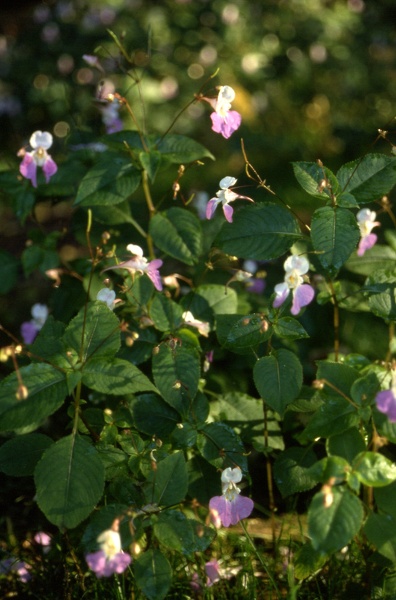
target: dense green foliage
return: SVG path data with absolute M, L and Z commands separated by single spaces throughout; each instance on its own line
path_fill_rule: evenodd
M 198 581 L 204 597 L 294 598 L 339 597 L 357 590 L 362 597 L 393 598 L 395 591 L 396 415 L 380 406 L 381 393 L 394 400 L 396 218 L 392 208 L 396 169 L 392 134 L 382 129 L 393 116 L 390 100 L 393 82 L 381 85 L 389 67 L 382 54 L 391 42 L 386 3 L 298 1 L 234 3 L 214 2 L 114 3 L 93 8 L 77 2 L 40 8 L 20 38 L 8 35 L 3 93 L 21 104 L 6 128 L 11 133 L 0 168 L 1 210 L 7 228 L 0 269 L 1 309 L 0 460 L 6 509 L 0 522 L 3 555 L 28 562 L 32 581 L 16 581 L 13 573 L 0 573 L 7 589 L 52 599 L 60 576 L 65 584 L 65 597 L 166 598 L 194 596 L 191 582 Z M 236 527 L 219 529 L 208 502 L 222 492 L 220 474 L 230 467 L 243 473 L 242 494 L 256 501 L 253 516 Z M 100 533 L 119 528 L 123 547 L 134 558 L 123 574 L 97 581 L 83 558 L 97 551 Z M 211 130 L 210 115 L 220 85 L 235 88 L 233 107 L 242 114 L 242 127 L 227 141 Z M 37 187 L 27 165 L 46 156 L 45 141 L 36 154 L 36 130 L 53 131 L 56 172 L 39 162 Z M 29 340 L 20 328 L 37 302 L 48 304 L 49 314 Z M 205 582 L 205 563 L 215 558 L 225 565 L 215 593 Z M 288 537 L 277 529 L 278 515 L 294 514 L 301 530 Z M 122 116 L 122 129 L 109 134 L 101 117 L 105 106 Z M 42 530 L 52 534 L 50 554 L 37 550 L 33 537 Z M 271 541 L 261 540 L 254 526 L 270 530 Z M 214 215 L 205 212 L 209 198 L 219 203 Z M 100 98 L 92 99 L 101 78 L 113 81 L 100 86 Z M 228 190 L 223 177 L 239 179 Z M 380 240 L 367 241 L 373 226 Z M 364 233 L 359 215 L 367 211 Z

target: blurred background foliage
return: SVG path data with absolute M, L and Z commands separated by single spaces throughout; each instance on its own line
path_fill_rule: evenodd
M 17 152 L 37 129 L 52 131 L 55 141 L 51 152 L 59 163 L 77 144 L 98 138 L 105 131 L 94 96 L 103 77 L 131 103 L 143 130 L 165 132 L 178 114 L 203 87 L 206 95 L 216 96 L 216 85 L 231 85 L 238 93 L 233 108 L 243 114 L 242 128 L 227 141 L 210 130 L 209 105 L 194 102 L 181 115 L 171 131 L 188 135 L 201 142 L 217 157 L 215 162 L 187 170 L 182 182 L 182 193 L 187 199 L 193 192 L 214 195 L 220 179 L 226 175 L 238 177 L 240 185 L 253 184 L 245 177 L 240 141 L 242 136 L 248 156 L 258 173 L 281 197 L 309 215 L 311 201 L 297 188 L 290 161 L 320 159 L 332 169 L 369 151 L 391 151 L 385 141 L 377 138 L 378 128 L 392 130 L 396 87 L 396 37 L 394 0 L 69 0 L 24 3 L 0 8 L 0 128 L 2 136 L 0 170 L 18 169 Z M 40 294 L 31 292 L 33 273 L 22 284 L 22 292 L 1 300 L 2 314 L 7 314 L 6 323 L 12 328 L 29 315 L 29 304 L 40 299 Z M 19 258 L 29 237 L 16 221 L 1 195 L 0 231 L 3 246 Z M 57 221 L 53 229 L 60 231 L 70 217 L 71 200 L 51 198 L 51 219 Z M 360 315 L 351 315 L 343 332 L 351 350 L 362 331 Z M 172 204 L 172 184 L 175 178 L 157 181 L 157 199 Z M 324 333 L 319 324 L 323 313 L 309 329 L 317 332 L 311 344 L 322 345 Z M 125 61 L 108 29 L 120 38 L 132 62 Z M 82 57 L 97 54 L 105 72 L 93 68 Z M 43 203 L 42 216 L 36 206 L 35 222 L 45 222 L 47 204 Z M 365 339 L 368 351 L 372 346 L 370 316 Z M 245 191 L 259 199 L 269 199 L 265 191 Z M 127 111 L 122 114 L 125 128 L 134 128 Z M 46 296 L 50 282 L 43 284 L 43 275 L 38 282 Z M 50 240 L 56 245 L 56 232 Z M 52 229 L 46 225 L 45 236 Z

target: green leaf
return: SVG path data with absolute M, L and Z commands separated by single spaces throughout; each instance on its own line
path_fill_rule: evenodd
M 200 362 L 198 352 L 194 349 L 181 344 L 175 347 L 171 344 L 166 343 L 162 343 L 153 355 L 153 375 L 155 384 L 163 397 L 169 405 L 179 412 L 182 416 L 186 415 L 197 392 L 200 374 Z
M 381 554 L 390 560 L 394 565 L 396 561 L 396 516 L 388 514 L 384 515 L 381 514 L 371 513 L 365 523 L 363 531 L 368 540 L 377 550 Z
M 349 429 L 357 426 L 360 422 L 360 418 L 356 408 L 343 398 L 339 397 L 332 397 L 321 405 L 317 410 L 308 424 L 304 431 L 304 435 L 307 439 L 312 440 L 318 437 L 329 437 L 336 434 L 340 434 Z
M 172 432 L 180 421 L 180 417 L 177 411 L 175 410 L 161 398 L 153 394 L 141 394 L 133 405 L 132 410 L 136 426 L 138 430 L 148 435 L 161 439 L 168 437 Z
M 296 242 L 302 237 L 297 221 L 289 211 L 281 206 L 271 203 L 259 203 L 250 205 L 235 212 L 233 222 L 224 224 L 215 240 L 215 244 L 224 252 L 241 258 L 257 260 L 268 260 L 276 258 L 286 253 L 291 247 Z
M 36 495 L 38 505 L 50 522 L 56 525 L 61 529 L 75 527 L 85 519 L 92 511 L 102 496 L 104 485 L 104 467 L 94 447 L 81 437 L 70 435 L 53 444 L 43 455 L 36 467 L 35 473 Z
M 318 461 L 309 468 L 308 473 L 316 482 L 320 482 L 324 484 L 331 480 L 335 483 L 339 484 L 345 481 L 350 469 L 349 463 L 344 458 L 337 456 L 328 456 L 330 457 L 325 457 Z
M 201 454 L 209 463 L 218 468 L 235 467 L 237 464 L 245 473 L 247 470 L 247 462 L 243 445 L 239 437 L 233 429 L 224 423 L 213 422 L 206 425 L 200 428 L 197 443 L 198 449 Z
M 198 142 L 185 136 L 176 134 L 168 134 L 158 142 L 157 142 L 155 146 L 161 154 L 170 162 L 176 164 L 184 164 L 193 162 L 203 158 L 209 158 L 214 160 L 213 154 Z
M 356 199 L 359 204 L 368 203 L 380 198 L 391 190 L 396 183 L 396 158 L 380 154 L 367 154 L 361 159 L 343 165 L 337 173 L 337 178 L 343 191 L 351 193 Z
M 155 470 L 151 470 L 147 478 L 145 490 L 145 495 L 147 502 L 156 504 L 165 507 L 175 505 L 185 500 L 188 487 L 188 475 L 183 452 L 176 452 L 157 462 Z
M 302 580 L 306 579 L 315 573 L 319 572 L 326 562 L 327 561 L 327 557 L 313 548 L 310 542 L 308 541 L 297 550 L 295 558 L 295 568 L 294 573 L 296 578 Z
M 136 584 L 148 600 L 163 600 L 169 591 L 172 581 L 172 569 L 166 557 L 157 549 L 149 549 L 138 556 L 135 560 L 133 566 Z
M 191 498 L 195 498 L 202 504 L 208 504 L 211 497 L 217 495 L 219 491 L 218 473 L 216 468 L 200 456 L 196 455 L 192 459 L 188 461 L 187 465 L 189 477 L 189 486 L 188 493 Z
M 343 208 L 326 206 L 315 211 L 312 218 L 311 227 L 311 237 L 314 249 L 317 254 L 317 258 L 324 269 L 333 277 L 343 265 L 356 247 L 360 238 L 360 234 L 356 219 L 352 212 Z
M 174 510 L 169 510 L 159 514 L 153 528 L 154 534 L 160 543 L 171 551 L 175 551 L 185 555 L 189 555 L 195 552 L 201 552 L 205 550 L 213 540 L 216 534 L 213 528 L 206 527 L 201 523 L 192 519 L 188 519 L 182 512 Z
M 31 347 L 32 354 L 35 356 L 39 356 L 40 358 L 60 367 L 66 369 L 70 368 L 70 364 L 66 355 L 66 349 L 62 339 L 65 329 L 65 324 L 55 320 L 52 315 L 49 314 L 42 328 L 39 332 Z
M 364 485 L 375 487 L 381 487 L 386 486 L 396 480 L 396 465 L 384 456 L 378 453 L 365 451 L 358 454 L 355 458 L 352 467 L 358 478 Z
M 140 152 L 139 159 L 143 169 L 147 172 L 149 178 L 153 183 L 161 164 L 161 153 L 156 151 L 152 150 L 149 152 Z
M 118 319 L 115 315 L 103 302 L 95 301 L 87 304 L 69 324 L 65 331 L 63 341 L 68 349 L 73 349 L 78 357 L 81 357 L 83 364 L 93 356 L 96 358 L 112 358 L 118 350 L 120 346 L 120 325 Z M 84 329 L 84 337 L 81 337 Z
M 317 479 L 310 474 L 309 469 L 317 460 L 315 453 L 309 448 L 296 447 L 292 447 L 283 451 L 276 459 L 274 465 L 274 479 L 283 497 L 286 497 L 290 495 L 312 489 L 317 483 Z
M 396 320 L 396 269 L 392 270 L 380 270 L 372 274 L 366 281 L 366 286 L 373 287 L 374 289 L 378 289 L 378 293 L 372 293 L 369 297 L 369 306 L 374 314 L 387 320 Z
M 197 263 L 201 252 L 201 225 L 199 219 L 193 214 L 184 209 L 177 207 L 173 207 L 165 211 L 157 214 L 151 219 L 149 227 L 149 232 L 153 239 L 156 246 L 168 255 L 188 265 L 193 265 Z
M 107 152 L 102 154 L 100 159 L 86 174 L 81 181 L 74 204 L 87 207 L 98 206 L 111 206 L 120 203 L 125 200 L 139 187 L 141 180 L 141 173 L 136 167 L 132 165 L 130 157 L 124 157 L 112 152 Z
M 266 356 L 258 360 L 254 366 L 253 375 L 255 385 L 260 395 L 268 405 L 282 416 L 286 409 L 287 405 L 297 398 L 300 391 L 303 379 L 302 366 L 295 354 L 285 349 L 281 349 L 273 352 L 270 356 Z
M 156 294 L 150 306 L 149 316 L 153 321 L 157 330 L 164 332 L 174 332 L 182 323 L 183 308 L 178 304 L 163 294 Z
M 197 287 L 195 291 L 188 294 L 182 299 L 181 303 L 184 309 L 190 311 L 194 316 L 200 320 L 209 322 L 213 327 L 214 321 L 214 316 L 221 314 L 232 314 L 236 312 L 238 304 L 238 297 L 236 291 L 230 288 L 225 288 L 225 286 L 216 284 L 205 284 Z
M 221 345 L 225 348 L 237 353 L 243 354 L 252 352 L 255 347 L 268 339 L 272 333 L 272 329 L 264 318 L 259 314 L 250 314 L 242 317 L 239 315 L 217 315 L 216 322 L 216 329 L 218 338 Z
M 360 374 L 358 370 L 346 364 L 341 363 L 328 360 L 323 360 L 321 361 L 317 361 L 318 366 L 317 375 L 317 380 L 322 380 L 324 384 L 323 392 L 327 396 L 333 396 L 339 398 L 350 394 L 353 383 L 359 378 Z
M 40 363 L 21 367 L 18 373 L 27 389 L 28 397 L 22 401 L 16 398 L 19 382 L 16 373 L 12 373 L 0 383 L 0 431 L 9 431 L 35 424 L 39 425 L 41 421 L 56 411 L 63 403 L 68 393 L 65 374 L 46 363 Z
M 294 162 L 292 164 L 295 176 L 303 189 L 309 194 L 317 198 L 324 200 L 329 200 L 339 192 L 339 184 L 334 174 L 327 168 L 315 162 Z M 328 185 L 322 185 L 327 179 Z
M 36 465 L 45 450 L 54 443 L 47 435 L 36 433 L 31 433 L 24 435 L 20 435 L 5 442 L 0 448 L 0 470 L 9 475 L 16 477 L 32 476 Z
M 372 248 L 365 252 L 364 256 L 359 256 L 355 253 L 350 257 L 344 265 L 350 272 L 366 276 L 373 275 L 381 270 L 390 269 L 394 267 L 396 259 L 396 251 L 388 246 L 377 244 Z
M 280 317 L 277 321 L 273 323 L 273 329 L 276 335 L 281 338 L 291 340 L 301 339 L 310 337 L 304 328 L 297 319 L 290 317 Z
M 264 439 L 263 426 L 264 415 L 262 401 L 240 392 L 231 392 L 222 396 L 218 396 L 218 401 L 211 401 L 211 414 L 216 415 L 220 421 L 224 422 L 233 428 L 240 437 L 244 443 L 253 444 L 256 450 L 263 451 L 267 448 L 271 448 L 279 450 L 284 450 L 284 443 L 278 420 L 274 412 L 267 410 L 266 414 L 266 439 Z
M 308 511 L 308 532 L 312 545 L 314 549 L 326 554 L 330 554 L 345 547 L 358 532 L 361 526 L 364 514 L 362 505 L 359 499 L 347 489 L 337 487 L 333 487 L 329 493 L 321 491 L 314 496 Z
M 12 255 L 8 252 L 0 249 L 0 294 L 7 294 L 15 285 L 17 283 L 18 277 L 19 260 Z
M 366 449 L 366 445 L 362 436 L 356 427 L 353 427 L 349 429 L 342 432 L 342 433 L 333 435 L 327 439 L 326 448 L 329 455 L 338 456 L 344 458 L 351 464 L 357 454 L 364 451 Z
M 387 513 L 390 515 L 396 520 L 396 481 L 384 487 L 376 487 L 374 490 L 374 494 L 375 502 L 377 506 L 379 511 Z
M 83 369 L 83 373 L 82 382 L 88 387 L 104 394 L 118 395 L 129 394 L 146 391 L 157 391 L 156 388 L 148 378 L 138 368 L 128 361 L 116 358 L 110 360 L 102 358 L 94 358 L 85 365 Z

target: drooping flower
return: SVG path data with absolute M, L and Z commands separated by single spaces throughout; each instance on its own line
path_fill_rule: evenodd
M 133 273 L 138 272 L 147 274 L 154 286 L 158 291 L 162 291 L 162 283 L 159 269 L 162 265 L 163 261 L 159 259 L 155 259 L 152 261 L 148 262 L 144 255 L 141 247 L 133 244 L 129 244 L 126 249 L 132 254 L 132 258 L 128 260 L 106 268 L 103 271 L 118 269 L 126 269 Z
M 31 344 L 34 340 L 39 332 L 42 328 L 48 316 L 48 307 L 43 304 L 37 303 L 32 306 L 31 312 L 32 318 L 30 321 L 24 322 L 21 325 L 21 334 L 25 344 Z
M 103 531 L 98 537 L 97 541 L 101 549 L 94 553 L 90 553 L 86 555 L 86 561 L 90 569 L 93 570 L 98 578 L 111 576 L 114 572 L 120 574 L 128 567 L 131 562 L 131 557 L 128 553 L 124 553 L 121 548 L 121 541 L 119 533 L 111 529 Z
M 196 328 L 200 334 L 206 337 L 209 335 L 210 326 L 208 322 L 204 322 L 196 319 L 190 311 L 186 311 L 182 314 L 182 318 L 185 324 L 189 325 Z
M 117 98 L 114 98 L 106 104 L 99 107 L 102 117 L 103 124 L 105 125 L 106 133 L 110 134 L 115 133 L 123 129 L 123 122 L 119 116 L 119 112 L 121 105 Z
M 116 298 L 116 294 L 114 291 L 107 288 L 102 288 L 97 294 L 96 299 L 103 302 L 107 305 L 109 309 L 113 310 L 117 301 Z
M 233 209 L 229 204 L 237 199 L 242 199 L 254 202 L 251 198 L 233 192 L 230 188 L 236 184 L 237 179 L 233 177 L 227 176 L 219 182 L 220 189 L 216 194 L 216 196 L 209 200 L 206 209 L 206 218 L 210 220 L 213 216 L 217 207 L 220 203 L 222 204 L 224 216 L 228 222 L 232 223 Z
M 51 548 L 52 539 L 51 538 L 48 534 L 42 531 L 38 532 L 34 535 L 34 541 L 41 546 L 42 546 L 42 550 L 45 554 L 49 552 Z
M 389 422 L 396 423 L 396 374 L 393 372 L 391 387 L 390 389 L 385 390 L 378 392 L 375 398 L 376 405 L 378 410 L 388 416 Z
M 37 168 L 38 166 L 42 168 L 47 184 L 50 179 L 57 171 L 57 165 L 47 152 L 47 150 L 51 147 L 53 140 L 52 135 L 48 132 L 37 131 L 32 134 L 29 141 L 30 145 L 33 149 L 30 153 L 23 150 L 19 151 L 18 155 L 23 157 L 19 170 L 23 177 L 31 180 L 33 187 L 37 187 Z
M 297 315 L 303 307 L 308 305 L 314 299 L 314 289 L 308 284 L 304 283 L 303 275 L 307 273 L 309 269 L 309 261 L 303 256 L 291 255 L 286 260 L 284 264 L 285 274 L 284 281 L 274 287 L 276 296 L 273 305 L 274 309 L 280 307 L 285 301 L 292 290 L 293 298 L 291 312 L 293 315 Z
M 232 87 L 225 85 L 227 86 L 221 86 L 219 90 L 218 96 L 214 103 L 214 111 L 211 115 L 212 125 L 212 130 L 220 134 L 227 139 L 238 129 L 241 123 L 241 115 L 236 111 L 231 110 L 231 104 L 235 98 L 235 92 Z
M 217 527 L 221 524 L 225 527 L 237 524 L 240 520 L 248 517 L 251 513 L 254 507 L 253 501 L 249 497 L 240 496 L 240 489 L 236 484 L 240 482 L 242 478 L 242 473 L 239 467 L 233 468 L 229 467 L 223 470 L 221 477 L 222 485 L 222 496 L 216 496 L 210 499 L 209 504 L 209 508 L 212 514 L 213 521 Z
M 206 583 L 207 587 L 211 587 L 215 583 L 221 580 L 220 567 L 218 560 L 214 559 L 205 563 L 205 570 L 207 577 L 207 581 Z
M 359 256 L 363 256 L 366 250 L 372 248 L 375 244 L 377 240 L 377 235 L 371 232 L 373 228 L 380 225 L 379 221 L 375 221 L 376 216 L 376 212 L 366 208 L 359 210 L 356 216 L 358 224 L 360 230 L 361 238 L 358 246 L 357 255 Z

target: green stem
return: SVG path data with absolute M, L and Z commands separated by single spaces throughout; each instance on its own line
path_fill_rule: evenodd
M 79 412 L 80 408 L 81 394 L 82 385 L 81 381 L 77 384 L 74 399 L 74 416 L 72 434 L 74 436 L 76 436 L 78 431 Z
M 250 535 L 247 530 L 246 526 L 243 520 L 241 520 L 240 523 L 249 542 L 257 558 L 261 565 L 264 569 L 273 587 L 276 591 L 278 598 L 282 598 L 280 592 L 274 579 L 262 557 L 258 551 Z
M 149 218 L 151 219 L 154 215 L 156 211 L 152 199 L 149 184 L 148 178 L 148 174 L 146 170 L 142 170 L 142 186 L 149 212 Z M 146 240 L 147 242 L 149 255 L 151 259 L 155 258 L 153 243 L 151 236 L 147 233 Z
M 334 309 L 333 317 L 334 333 L 334 348 L 335 362 L 338 362 L 339 358 L 339 350 L 340 346 L 339 333 L 340 322 L 339 313 L 339 307 L 338 302 L 333 284 L 333 283 L 330 279 L 329 285 L 331 292 Z

